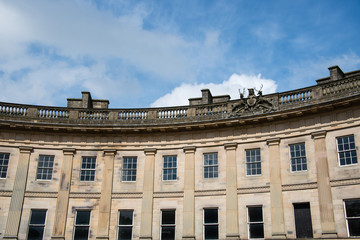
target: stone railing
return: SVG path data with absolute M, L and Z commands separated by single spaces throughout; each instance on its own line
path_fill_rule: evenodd
M 345 97 L 360 95 L 360 70 L 359 73 L 353 74 L 349 77 L 346 76 L 340 80 L 332 81 L 328 81 L 309 87 L 291 91 L 259 96 L 255 96 L 258 102 L 272 103 L 273 105 L 270 111 L 269 108 L 250 108 L 243 105 L 247 103 L 247 98 L 228 101 L 228 102 L 200 105 L 173 107 L 155 108 L 123 109 L 94 109 L 53 107 L 26 105 L 7 103 L 0 103 L 0 120 L 23 119 L 23 121 L 31 121 L 44 122 L 49 121 L 53 123 L 57 121 L 64 123 L 74 123 L 79 124 L 83 123 L 88 125 L 101 123 L 118 124 L 143 124 L 176 123 L 198 121 L 208 121 L 214 119 L 223 119 L 254 116 L 271 112 L 280 112 L 284 110 L 295 109 L 300 107 L 304 107 L 323 102 L 327 102 Z M 244 107 L 236 114 L 232 113 L 236 106 Z

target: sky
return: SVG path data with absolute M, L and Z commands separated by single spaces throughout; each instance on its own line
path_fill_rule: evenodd
M 328 66 L 338 65 L 344 72 L 360 69 L 360 0 L 272 0 L 157 0 L 31 0 L 0 0 L 0 101 L 5 102 L 66 107 L 66 98 L 81 98 L 81 91 L 90 91 L 94 99 L 109 99 L 111 108 L 140 108 L 188 105 L 188 98 L 201 97 L 201 89 L 209 88 L 213 95 L 228 95 L 237 100 L 244 88 L 262 88 L 264 94 L 291 90 L 317 84 L 316 79 L 329 76 Z

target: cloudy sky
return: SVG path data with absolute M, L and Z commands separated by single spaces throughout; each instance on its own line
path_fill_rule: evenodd
M 335 1 L 329 0 L 276 0 L 272 1 L 258 0 L 161 0 L 156 1 L 114 0 L 0 0 L 0 101 L 44 105 L 66 106 L 66 98 L 81 98 L 81 91 L 91 91 L 93 98 L 110 99 L 110 108 L 123 108 L 186 105 L 189 97 L 200 97 L 202 88 L 209 88 L 214 95 L 230 94 L 232 99 L 239 98 L 238 89 L 263 86 L 263 93 L 284 91 L 316 84 L 315 80 L 329 75 L 327 67 L 338 64 L 344 72 L 360 69 L 360 0 Z

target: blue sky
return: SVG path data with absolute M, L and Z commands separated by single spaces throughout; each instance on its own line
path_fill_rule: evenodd
M 328 66 L 339 65 L 344 72 L 360 69 L 360 0 L 337 1 L 327 0 L 289 0 L 283 1 L 249 0 L 245 1 L 237 0 L 202 1 L 190 0 L 137 1 L 115 0 L 100 1 L 90 0 L 21 0 L 0 0 L 0 86 L 1 92 L 0 101 L 45 105 L 66 106 L 66 98 L 81 97 L 81 91 L 91 91 L 93 98 L 110 99 L 110 108 L 124 108 L 177 105 L 186 105 L 189 97 L 201 97 L 201 88 L 209 88 L 214 95 L 230 94 L 232 99 L 239 98 L 238 89 L 263 86 L 263 93 L 284 91 L 314 85 L 316 79 L 328 76 Z

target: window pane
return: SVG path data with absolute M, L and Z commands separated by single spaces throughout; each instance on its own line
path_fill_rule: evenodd
M 75 229 L 74 240 L 86 240 L 88 239 L 89 227 L 85 226 L 76 226 Z
M 360 219 L 360 200 L 347 200 L 346 202 L 345 200 L 346 208 L 346 216 L 349 217 L 359 217 Z
M 161 229 L 161 239 L 164 240 L 174 240 L 175 238 L 175 227 L 171 226 L 163 226 Z
M 348 219 L 349 235 L 352 236 L 360 236 L 360 218 L 356 219 Z
M 44 224 L 45 222 L 46 214 L 46 210 L 32 210 L 31 213 L 31 217 L 30 224 Z
M 210 225 L 205 226 L 205 239 L 219 239 L 218 229 L 218 225 Z
M 29 226 L 28 237 L 27 239 L 30 240 L 42 240 L 43 238 L 44 227 L 41 227 Z
M 88 225 L 90 221 L 90 211 L 77 211 L 76 221 L 76 225 Z
M 122 210 L 121 212 L 120 210 L 119 225 L 132 225 L 133 219 L 133 213 L 132 209 L 131 211 Z
M 175 224 L 175 211 L 173 210 L 163 210 L 162 213 L 162 224 Z
M 204 212 L 204 223 L 218 223 L 218 209 L 205 209 Z
M 118 240 L 131 240 L 132 238 L 132 227 L 125 227 L 121 226 L 120 228 L 119 226 L 118 236 Z
M 260 223 L 256 224 L 250 224 L 250 238 L 264 238 L 264 232 L 263 223 Z
M 249 214 L 249 221 L 252 222 L 262 222 L 263 220 L 262 211 L 262 207 L 250 207 L 248 208 Z

